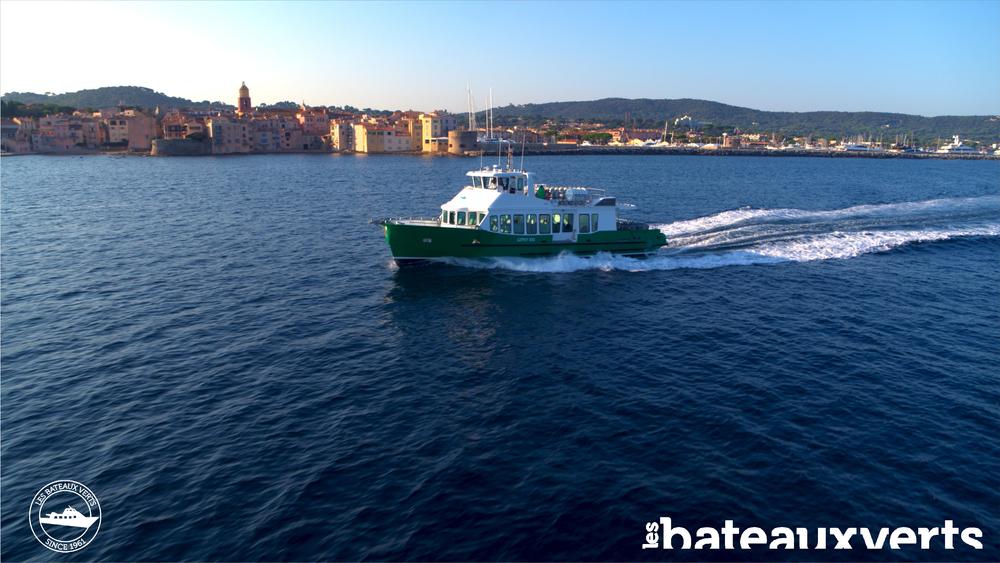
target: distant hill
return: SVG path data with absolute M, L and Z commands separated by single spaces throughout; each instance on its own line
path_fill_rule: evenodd
M 928 117 L 896 113 L 819 111 L 809 112 L 775 112 L 758 110 L 698 99 L 640 99 L 606 98 L 597 100 L 514 105 L 495 108 L 494 113 L 499 123 L 515 121 L 539 123 L 547 119 L 600 121 L 614 126 L 623 123 L 627 113 L 642 127 L 662 128 L 665 118 L 672 121 L 687 115 L 696 122 L 709 123 L 721 127 L 737 127 L 747 131 L 775 132 L 787 135 L 819 135 L 837 137 L 864 134 L 892 138 L 897 134 L 908 134 L 927 141 L 938 137 L 947 138 L 954 134 L 986 142 L 1000 141 L 1000 116 L 950 116 Z
M 27 104 L 46 104 L 79 108 L 88 108 L 97 109 L 118 106 L 116 105 L 136 106 L 147 108 L 182 108 L 205 109 L 209 108 L 230 109 L 235 107 L 218 101 L 212 102 L 207 100 L 198 102 L 178 97 L 172 97 L 145 87 L 133 86 L 116 86 L 99 88 L 59 94 L 40 94 L 28 92 L 12 92 L 3 94 L 2 100 L 6 102 L 15 101 Z

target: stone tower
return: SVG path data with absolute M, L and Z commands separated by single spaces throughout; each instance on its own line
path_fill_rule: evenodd
M 238 107 L 237 113 L 241 116 L 250 114 L 252 110 L 251 100 L 248 87 L 243 82 L 239 90 Z

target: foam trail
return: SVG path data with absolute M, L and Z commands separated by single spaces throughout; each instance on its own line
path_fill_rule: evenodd
M 652 226 L 667 234 L 668 248 L 645 260 L 600 253 L 592 258 L 565 254 L 550 258 L 499 258 L 482 260 L 448 259 L 447 263 L 469 267 L 530 272 L 570 272 L 582 270 L 612 270 L 635 271 L 712 268 L 739 265 L 769 264 L 850 258 L 865 254 L 889 251 L 909 244 L 939 241 L 967 237 L 1000 237 L 1000 196 L 957 198 L 875 205 L 863 205 L 835 210 L 814 211 L 797 209 L 759 209 L 745 208 L 727 211 L 704 217 Z
M 448 264 L 481 269 L 497 269 L 524 272 L 549 273 L 566 273 L 584 270 L 619 271 L 639 272 L 644 271 L 686 269 L 706 269 L 737 265 L 770 264 L 783 262 L 783 259 L 744 252 L 731 252 L 723 254 L 709 254 L 698 256 L 670 256 L 661 254 L 641 259 L 615 255 L 608 253 L 599 253 L 593 256 L 583 257 L 566 253 L 550 258 L 520 258 L 512 257 L 477 259 L 448 258 L 440 261 Z

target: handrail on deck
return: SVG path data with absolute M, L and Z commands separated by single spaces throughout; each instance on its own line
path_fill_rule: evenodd
M 370 224 L 386 225 L 388 223 L 415 222 L 434 224 L 439 224 L 439 217 L 385 217 L 383 218 L 376 218 L 370 219 Z

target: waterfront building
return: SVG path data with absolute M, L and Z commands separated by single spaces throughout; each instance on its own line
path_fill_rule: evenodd
M 80 120 L 82 138 L 83 144 L 89 148 L 96 148 L 107 144 L 107 130 L 103 123 L 99 120 L 91 118 L 85 118 Z
M 163 138 L 168 140 L 177 139 L 183 139 L 187 137 L 186 126 L 183 122 L 177 123 L 165 123 L 163 125 Z
M 75 127 L 71 127 L 70 118 L 63 114 L 56 114 L 42 117 L 38 119 L 38 126 L 31 133 L 31 149 L 38 152 L 68 152 L 82 142 L 82 134 L 78 122 Z
M 104 122 L 108 132 L 108 143 L 112 145 L 123 145 L 128 143 L 128 123 L 125 117 L 118 113 L 114 114 L 114 117 L 106 118 Z M 102 109 L 102 115 L 104 114 Z
M 281 130 L 282 151 L 299 151 L 308 148 L 304 140 L 304 136 L 301 129 L 296 121 L 285 119 L 280 120 Z
M 451 130 L 448 134 L 448 153 L 455 155 L 465 155 L 479 150 L 478 137 L 478 131 Z
M 148 116 L 135 112 L 134 114 L 126 118 L 127 140 L 128 149 L 131 151 L 140 152 L 149 151 L 152 146 L 152 139 L 159 137 L 156 118 L 152 116 Z
M 212 154 L 237 154 L 250 152 L 250 142 L 248 134 L 248 122 L 241 120 L 236 120 L 225 117 L 213 117 L 206 120 L 206 132 L 210 142 Z
M 325 108 L 308 108 L 303 104 L 297 113 L 296 117 L 304 135 L 308 135 L 320 136 L 329 134 L 329 118 Z
M 187 134 L 188 136 L 196 134 L 205 134 L 205 126 L 203 118 L 197 118 L 189 117 L 185 124 L 187 129 Z
M 408 133 L 404 130 L 385 125 L 364 122 L 354 124 L 354 151 L 362 153 L 391 153 L 410 152 L 412 148 L 412 141 Z
M 546 142 L 549 140 L 546 136 L 536 131 L 529 129 L 517 129 L 511 133 L 511 138 L 519 143 L 532 144 L 538 144 Z
M 652 141 L 653 143 L 660 141 L 663 136 L 663 129 L 631 129 L 628 136 L 630 140 L 639 140 L 645 143 Z
M 282 140 L 283 134 L 279 119 L 264 119 L 254 119 L 250 124 L 251 148 L 252 152 L 281 152 L 283 144 Z
M 248 87 L 246 85 L 243 81 L 239 90 L 237 109 L 237 116 L 247 116 L 253 113 L 253 108 L 251 103 L 251 99 Z
M 252 120 L 245 121 L 248 125 L 250 147 L 253 152 L 282 152 L 310 150 L 316 145 L 315 138 L 322 138 L 322 135 L 304 135 L 299 121 L 294 110 L 268 110 L 268 113 L 256 113 Z
M 448 132 L 457 128 L 457 117 L 442 111 L 436 111 L 420 115 L 419 118 L 421 122 L 422 152 L 441 153 L 447 152 L 448 148 Z
M 341 120 L 332 120 L 330 123 L 330 130 L 329 132 L 332 148 L 339 151 L 353 151 L 355 147 L 354 138 L 354 126 L 349 122 Z
M 19 152 L 16 140 L 19 129 L 19 125 L 11 119 L 3 118 L 0 121 L 0 149 L 4 152 Z
M 186 120 L 186 116 L 177 112 L 171 112 L 164 116 L 161 122 L 163 134 L 163 138 L 168 140 L 177 139 L 184 139 L 188 134 Z
M 423 130 L 423 121 L 420 112 L 411 111 L 407 111 L 401 113 L 398 117 L 398 124 L 405 129 L 411 140 L 411 150 L 415 152 L 422 152 Z
M 15 117 L 4 122 L 9 121 L 14 125 L 16 130 L 12 137 L 4 137 L 3 144 L 3 149 L 9 152 L 16 153 L 25 153 L 33 151 L 31 141 L 32 137 L 32 133 L 37 127 L 37 123 L 35 119 L 30 117 Z M 9 134 L 10 129 L 5 128 L 4 131 Z
M 308 151 L 321 152 L 329 152 L 331 148 L 330 139 L 328 134 L 323 135 L 303 135 L 303 149 Z

